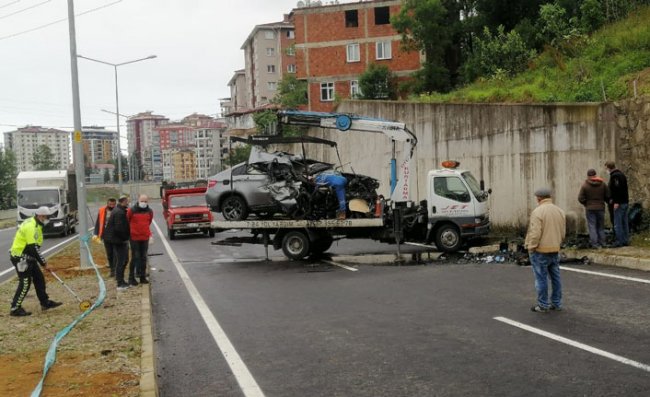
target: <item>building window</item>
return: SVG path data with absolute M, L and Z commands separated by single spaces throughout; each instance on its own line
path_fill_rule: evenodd
M 351 80 L 350 83 L 350 98 L 354 99 L 362 97 L 361 96 L 361 91 L 360 89 L 358 80 Z
M 328 82 L 326 83 L 321 83 L 321 101 L 333 101 L 334 99 L 334 83 L 332 82 Z
M 295 47 L 296 46 L 292 45 L 288 47 L 287 46 L 286 53 L 289 56 L 294 56 L 295 54 Z
M 267 72 L 270 73 L 274 73 L 276 72 L 275 65 L 267 65 Z
M 385 25 L 390 23 L 390 16 L 389 7 L 377 7 L 374 9 L 375 21 L 375 25 Z
M 266 52 L 267 56 L 275 56 L 275 48 L 266 48 Z
M 288 30 L 287 33 L 287 38 L 290 39 L 294 39 L 295 37 L 295 31 L 293 30 Z
M 345 11 L 345 27 L 358 27 L 358 10 L 347 10 L 349 11 Z
M 347 62 L 359 62 L 360 60 L 360 48 L 358 43 L 347 44 Z
M 294 64 L 290 64 L 288 65 L 287 66 L 287 72 L 290 73 L 296 73 L 296 65 Z
M 268 82 L 267 85 L 268 85 L 268 89 L 272 91 L 275 91 L 277 88 L 277 82 Z
M 266 30 L 265 33 L 265 38 L 268 39 L 275 39 L 275 35 L 274 31 L 268 30 Z
M 376 43 L 376 60 L 390 59 L 392 58 L 391 43 L 390 41 L 382 41 Z

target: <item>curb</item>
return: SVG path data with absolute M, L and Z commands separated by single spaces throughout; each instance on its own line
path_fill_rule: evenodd
M 153 332 L 151 320 L 151 293 L 150 284 L 144 284 L 142 290 L 141 334 L 141 368 L 140 391 L 140 396 L 145 397 L 158 397 L 158 388 L 156 382 L 153 346 Z
M 650 272 L 650 258 L 644 258 L 616 255 L 605 253 L 586 251 L 568 250 L 563 252 L 567 258 L 581 258 L 585 256 L 589 259 L 590 262 L 595 264 L 625 268 Z

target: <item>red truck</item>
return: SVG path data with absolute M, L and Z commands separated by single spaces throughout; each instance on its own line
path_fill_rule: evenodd
M 180 233 L 202 233 L 210 237 L 214 237 L 215 231 L 212 227 L 213 216 L 205 200 L 206 187 L 197 187 L 199 188 L 163 189 L 163 212 L 167 225 L 168 236 L 170 240 L 175 239 L 176 235 Z

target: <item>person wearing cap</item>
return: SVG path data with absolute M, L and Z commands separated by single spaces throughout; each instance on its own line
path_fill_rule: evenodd
M 17 230 L 10 252 L 10 259 L 18 274 L 18 285 L 12 301 L 10 312 L 10 316 L 27 316 L 32 314 L 21 306 L 30 288 L 32 280 L 36 289 L 36 293 L 41 305 L 42 310 L 47 310 L 61 305 L 61 303 L 50 300 L 46 290 L 46 285 L 44 277 L 37 263 L 47 270 L 49 270 L 46 259 L 41 255 L 40 250 L 43 240 L 43 228 L 49 221 L 50 210 L 46 207 L 40 207 L 35 212 L 35 216 L 24 221 Z
M 601 248 L 606 244 L 605 237 L 604 225 L 605 213 L 605 205 L 609 198 L 609 190 L 604 180 L 598 176 L 595 169 L 589 169 L 587 173 L 587 178 L 580 188 L 578 200 L 585 208 L 591 248 Z
M 105 229 L 113 209 L 115 208 L 117 200 L 114 198 L 108 198 L 106 206 L 99 208 L 98 214 L 95 225 L 93 240 L 98 242 L 103 241 L 110 270 L 110 277 L 115 277 L 115 268 L 113 254 L 113 248 L 112 243 L 104 239 L 104 231 Z
M 609 176 L 610 203 L 613 209 L 614 219 L 614 229 L 616 240 L 615 246 L 618 247 L 629 245 L 629 220 L 628 216 L 629 194 L 627 179 L 623 172 L 617 169 L 613 161 L 606 161 L 605 166 Z
M 559 265 L 559 255 L 560 247 L 566 235 L 566 220 L 564 211 L 553 203 L 551 197 L 551 190 L 547 188 L 540 188 L 535 193 L 538 206 L 531 212 L 529 225 L 525 241 L 525 246 L 529 253 L 530 260 L 535 278 L 535 286 L 537 293 L 537 304 L 531 307 L 532 312 L 547 312 L 551 310 L 562 310 L 562 289 Z M 548 300 L 548 280 L 550 276 L 552 287 L 551 301 Z
M 130 239 L 130 229 L 126 213 L 129 202 L 128 196 L 121 196 L 118 200 L 118 205 L 112 211 L 105 228 L 104 233 L 104 239 L 110 242 L 113 247 L 113 256 L 115 271 L 115 275 L 118 290 L 126 290 L 129 286 L 124 279 L 125 268 L 128 261 L 128 243 Z

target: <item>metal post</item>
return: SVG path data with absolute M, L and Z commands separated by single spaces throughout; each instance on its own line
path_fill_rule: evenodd
M 123 194 L 123 185 L 122 164 L 122 160 L 120 127 L 119 110 L 118 82 L 117 64 L 114 66 L 115 86 L 116 110 L 117 131 L 118 139 L 117 141 L 118 155 L 117 163 L 118 169 L 119 196 Z
M 81 238 L 86 237 L 88 233 L 88 220 L 86 216 L 87 209 L 85 183 L 85 174 L 83 156 L 83 149 L 80 104 L 76 40 L 75 17 L 73 0 L 68 0 L 68 11 L 69 33 L 71 64 L 71 72 L 73 103 L 74 124 L 73 143 L 73 158 L 76 174 L 77 194 L 79 221 L 79 226 L 78 233 Z M 80 268 L 89 268 L 89 256 L 86 248 L 86 244 L 80 244 Z

